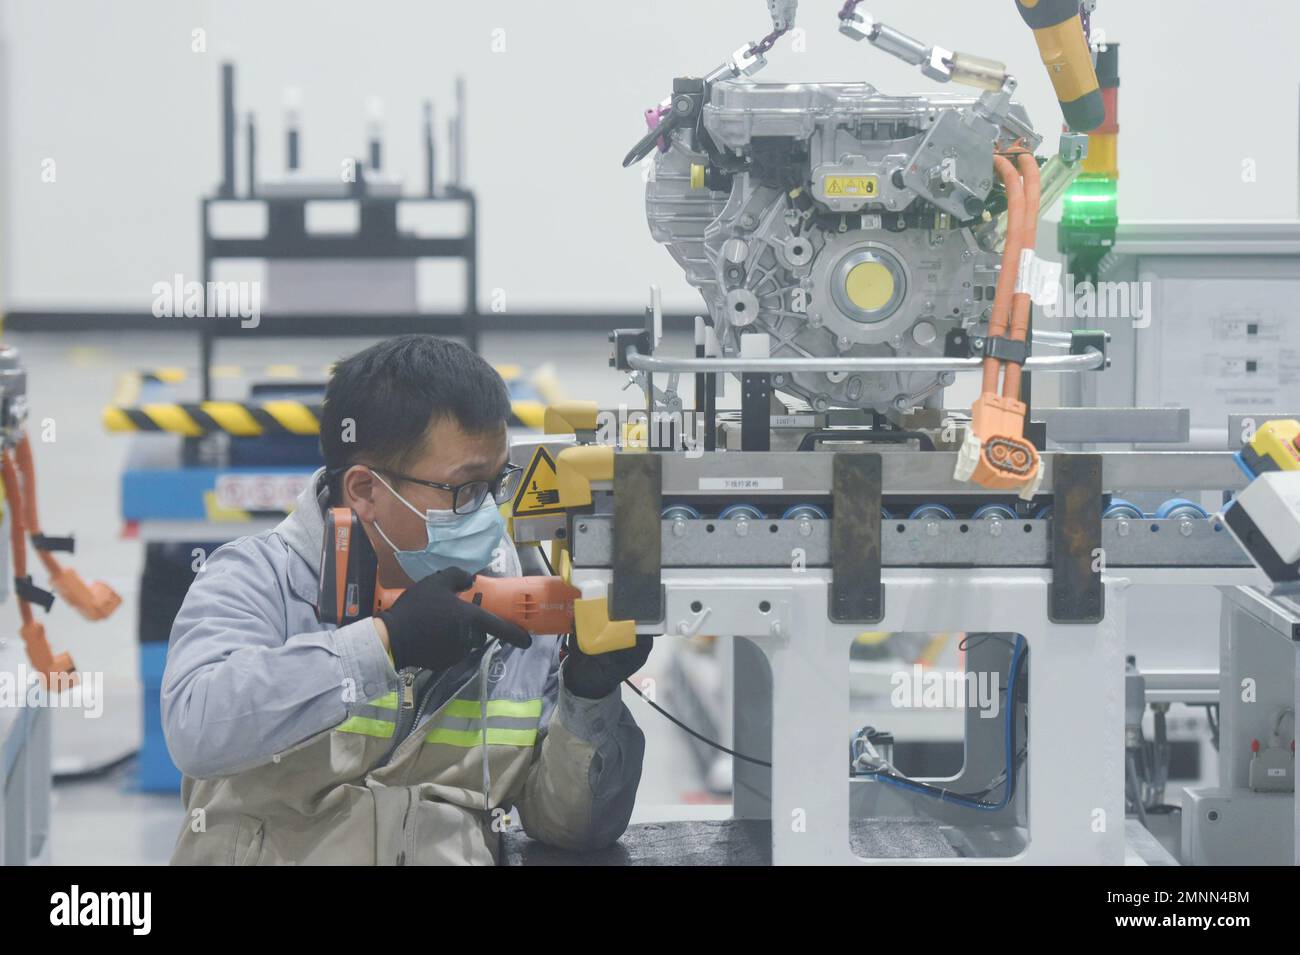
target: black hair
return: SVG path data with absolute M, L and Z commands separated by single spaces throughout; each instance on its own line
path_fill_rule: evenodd
M 480 434 L 505 425 L 510 415 L 510 398 L 501 376 L 481 357 L 459 343 L 425 334 L 410 334 L 382 341 L 336 363 L 326 388 L 320 426 L 320 443 L 333 497 L 337 500 L 341 475 L 354 463 L 371 463 L 400 470 L 421 453 L 423 440 L 431 425 L 450 416 L 467 433 Z

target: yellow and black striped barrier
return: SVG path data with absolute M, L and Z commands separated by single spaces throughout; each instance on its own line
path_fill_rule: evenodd
M 246 403 L 227 401 L 212 401 L 189 403 L 148 403 L 132 406 L 110 406 L 104 409 L 101 419 L 107 431 L 115 433 L 161 432 L 197 437 L 219 432 L 239 437 L 253 437 L 267 435 L 315 435 L 319 433 L 322 404 L 287 400 L 270 400 L 260 403 Z M 546 406 L 537 401 L 517 400 L 512 402 L 511 427 L 540 429 Z
M 105 428 L 111 432 L 164 432 L 193 437 L 219 432 L 241 437 L 268 435 L 314 435 L 319 433 L 321 405 L 287 400 L 269 400 L 261 403 L 246 403 L 226 401 L 210 401 L 190 403 L 148 403 L 128 407 L 112 406 L 105 408 L 102 417 Z
M 162 402 L 136 404 L 144 383 L 179 384 L 192 377 L 186 368 L 174 367 L 135 372 L 123 378 L 114 398 L 114 404 L 104 409 L 102 419 L 107 431 L 117 433 L 162 432 L 194 437 L 220 432 L 240 437 L 253 437 L 265 435 L 318 435 L 322 404 L 288 400 L 269 400 L 262 402 L 214 401 L 187 403 Z M 542 430 L 547 403 L 560 400 L 561 393 L 552 370 L 546 365 L 525 379 L 521 366 L 505 364 L 493 366 L 508 384 L 526 381 L 538 392 L 541 399 L 517 398 L 511 401 L 510 427 Z M 283 364 L 252 368 L 233 366 L 213 366 L 213 377 L 235 377 L 254 372 L 266 377 L 283 380 L 303 377 L 301 366 Z M 319 369 L 327 378 L 332 365 Z

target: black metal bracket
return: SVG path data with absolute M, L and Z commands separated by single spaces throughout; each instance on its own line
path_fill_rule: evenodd
M 1090 349 L 1094 349 L 1106 356 L 1110 337 L 1107 332 L 1099 330 L 1071 330 L 1071 343 L 1069 353 L 1073 355 L 1084 354 Z M 1105 368 L 1105 362 L 1101 367 Z
M 759 373 L 744 373 L 742 377 L 741 432 L 741 450 L 746 451 L 770 451 L 771 423 L 771 375 Z
M 830 553 L 832 573 L 828 618 L 837 623 L 877 623 L 884 617 L 884 595 L 881 574 L 881 514 L 883 482 L 881 455 L 874 453 L 836 452 L 833 459 L 832 494 L 833 517 L 831 525 Z
M 1051 622 L 1067 624 L 1099 623 L 1106 615 L 1102 573 L 1105 558 L 1102 549 L 1102 517 L 1103 507 L 1102 456 L 1097 454 L 1077 454 L 1057 453 L 1053 459 L 1053 515 L 1051 531 L 1052 578 L 1049 586 L 1048 617 Z
M 970 336 L 965 329 L 957 328 L 949 332 L 945 337 L 944 357 L 953 358 L 970 358 L 974 352 Z
M 610 366 L 622 371 L 632 371 L 627 359 L 628 348 L 635 348 L 638 353 L 647 356 L 652 355 L 653 347 L 650 333 L 643 329 L 616 329 L 609 334 L 609 340 L 614 346 L 614 351 L 609 361 Z
M 73 535 L 54 537 L 43 534 L 33 534 L 30 539 L 33 545 L 37 550 L 45 552 L 60 552 L 73 553 L 75 548 L 75 539 Z
M 610 619 L 633 619 L 639 622 L 654 623 L 663 619 L 661 520 L 662 502 L 662 456 L 652 452 L 615 454 L 613 497 L 614 502 L 612 580 L 610 591 Z

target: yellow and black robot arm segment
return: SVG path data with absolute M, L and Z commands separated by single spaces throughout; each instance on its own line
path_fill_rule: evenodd
M 1057 94 L 1065 119 L 1071 130 L 1078 132 L 1090 132 L 1105 121 L 1105 109 L 1097 75 L 1083 27 L 1077 0 L 1016 0 L 1017 8 L 1028 26 L 1032 29 L 1042 58 Z

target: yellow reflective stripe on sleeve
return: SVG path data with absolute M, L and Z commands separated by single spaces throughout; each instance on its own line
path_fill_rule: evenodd
M 383 696 L 369 701 L 369 705 L 379 708 L 396 710 L 399 706 L 397 691 L 391 691 Z
M 336 728 L 337 731 L 384 738 L 391 738 L 396 730 L 393 722 L 365 717 L 355 716 L 346 720 Z
M 491 717 L 497 716 L 526 718 L 541 717 L 543 702 L 541 698 L 529 700 L 519 701 L 503 699 L 488 700 L 486 706 L 486 716 Z M 478 719 L 483 714 L 479 700 L 453 699 L 448 703 L 444 713 L 449 716 L 466 719 Z
M 481 730 L 454 730 L 443 728 L 435 728 L 426 735 L 426 742 L 468 748 L 476 747 L 483 743 L 483 734 Z M 539 732 L 535 730 L 488 728 L 486 735 L 486 744 L 525 747 L 534 746 Z

